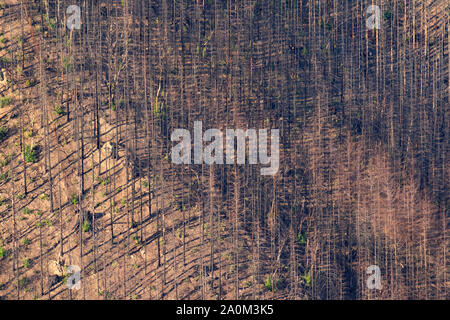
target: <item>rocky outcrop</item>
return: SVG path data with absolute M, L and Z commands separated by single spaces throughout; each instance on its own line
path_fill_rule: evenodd
M 116 144 L 108 141 L 102 147 L 102 151 L 106 156 L 107 157 L 111 157 L 114 159 L 118 159 L 118 150 Z

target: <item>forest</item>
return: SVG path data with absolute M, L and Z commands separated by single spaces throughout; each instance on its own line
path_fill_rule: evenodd
M 450 3 L 446 0 L 0 0 L 0 300 L 350 300 L 450 299 L 449 210 Z M 245 144 L 246 135 L 237 138 L 237 157 L 229 163 L 194 161 L 195 149 L 207 144 L 205 137 L 195 146 L 195 123 L 201 122 L 204 130 L 255 132 L 267 131 L 266 156 L 278 157 L 278 168 L 269 174 L 261 174 L 268 165 L 252 157 L 252 147 Z M 179 128 L 192 133 L 177 149 L 193 151 L 189 161 L 174 161 L 172 152 L 177 143 L 171 135 Z M 375 270 L 379 285 L 371 287 L 369 270 Z

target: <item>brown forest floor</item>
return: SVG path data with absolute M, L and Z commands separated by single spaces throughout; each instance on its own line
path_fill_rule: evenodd
M 275 61 L 290 38 L 258 39 L 246 46 L 254 48 L 254 60 L 244 67 L 245 48 L 228 48 L 229 52 L 216 51 L 220 61 L 202 61 L 212 35 L 205 34 L 202 47 L 186 41 L 184 45 L 198 55 L 191 59 L 170 54 L 187 49 L 183 47 L 165 48 L 165 32 L 149 36 L 168 72 L 176 73 L 182 60 L 189 80 L 182 84 L 175 81 L 161 96 L 161 100 L 184 98 L 188 91 L 197 99 L 183 101 L 193 114 L 207 104 L 205 92 L 211 87 L 202 86 L 214 77 L 207 66 L 214 63 L 234 75 L 245 74 L 242 84 L 224 72 L 216 77 L 215 97 L 204 119 L 213 118 L 222 126 L 232 123 L 250 127 L 272 120 L 287 132 L 282 141 L 282 164 L 279 175 L 268 178 L 256 177 L 249 167 L 234 169 L 201 166 L 177 169 L 169 161 L 169 139 L 163 120 L 152 122 L 152 147 L 146 148 L 146 129 L 141 111 L 109 108 L 107 83 L 100 83 L 102 93 L 95 97 L 96 79 L 92 71 L 80 68 L 93 60 L 60 49 L 57 33 L 46 20 L 44 30 L 39 29 L 41 17 L 34 4 L 27 2 L 23 25 L 20 20 L 20 0 L 0 0 L 0 57 L 11 83 L 0 89 L 0 98 L 12 98 L 0 110 L 0 127 L 8 127 L 8 133 L 0 142 L 0 248 L 6 250 L 0 260 L 0 299 L 220 299 L 399 298 L 448 298 L 448 198 L 448 185 L 442 177 L 448 176 L 445 139 L 448 135 L 448 110 L 441 113 L 440 108 L 445 108 L 445 78 L 436 73 L 436 97 L 428 98 L 426 105 L 436 112 L 429 140 L 436 141 L 443 163 L 430 163 L 431 191 L 418 186 L 415 163 L 417 142 L 404 137 L 408 155 L 391 161 L 391 136 L 379 139 L 365 133 L 373 129 L 357 123 L 361 109 L 348 108 L 351 128 L 337 125 L 339 104 L 358 104 L 356 92 L 375 105 L 379 88 L 362 88 L 376 73 L 378 82 L 378 54 L 371 43 L 369 58 L 369 41 L 379 41 L 369 33 L 345 66 L 330 54 L 330 43 L 340 47 L 340 35 L 326 36 L 328 47 L 318 42 L 313 49 L 306 49 L 307 40 L 298 48 L 289 47 L 292 67 L 280 71 Z M 78 265 L 82 270 L 82 290 L 69 290 L 62 281 L 51 287 L 49 279 L 54 261 L 63 261 L 63 266 Z M 418 39 L 432 33 L 430 68 L 439 65 L 440 73 L 448 67 L 448 42 L 432 46 L 432 40 L 446 35 L 434 18 L 429 18 L 430 29 L 421 30 Z M 376 262 L 391 276 L 381 291 L 367 293 L 365 267 Z M 100 143 L 119 142 L 118 158 L 114 159 L 96 146 L 94 112 L 97 97 L 102 101 L 99 117 Z M 133 168 L 127 168 L 126 159 L 134 142 L 137 157 L 153 159 L 150 182 L 144 162 L 138 176 L 131 179 Z M 296 95 L 300 90 L 302 111 L 275 108 L 277 100 L 282 101 L 294 82 Z M 137 102 L 145 88 L 137 84 L 127 92 L 123 72 L 115 84 Z M 269 93 L 279 81 L 284 92 L 271 92 L 270 106 L 246 84 L 260 81 L 257 89 Z M 23 148 L 27 145 L 37 146 L 37 162 L 27 164 L 24 173 Z M 75 204 L 73 195 L 81 195 L 79 132 L 83 132 L 83 162 L 84 192 Z M 382 88 L 387 91 L 401 85 L 423 73 L 408 73 Z M 92 220 L 88 231 L 76 229 L 80 207 Z M 385 117 L 396 103 L 383 101 L 379 117 Z M 186 117 L 185 110 L 170 109 L 171 120 Z M 48 160 L 51 165 L 53 211 L 50 204 Z M 233 101 L 227 95 L 228 90 L 238 90 L 239 102 Z M 335 67 L 343 72 L 328 80 L 327 72 Z M 72 71 L 60 75 L 61 65 L 76 66 Z M 248 104 L 259 109 L 255 113 L 235 105 Z M 58 105 L 67 113 L 67 105 L 71 106 L 69 116 L 54 111 Z M 150 95 L 158 97 L 160 89 L 155 82 Z M 299 1 L 307 12 L 314 1 Z M 440 14 L 436 4 L 428 13 L 430 17 Z M 296 67 L 297 60 L 308 60 L 308 67 Z M 105 61 L 121 66 L 103 51 Z M 378 113 L 363 113 L 375 123 Z M 126 65 L 123 69 L 136 71 L 142 66 Z M 222 107 L 231 112 L 222 123 Z M 112 5 L 119 13 L 123 6 L 117 1 Z M 126 56 L 122 46 L 113 56 Z M 44 110 L 47 110 L 49 126 L 46 132 Z M 361 60 L 372 68 L 364 73 Z M 316 34 L 325 34 L 327 29 L 323 25 Z M 351 41 L 360 35 L 352 29 Z M 75 89 L 69 87 L 72 83 L 83 83 Z M 437 136 L 439 121 L 443 138 Z M 216 18 L 225 24 L 226 19 L 217 14 Z M 24 193 L 24 176 L 27 181 L 27 194 Z M 295 36 L 302 39 L 308 38 L 299 32 Z M 270 79 L 263 79 L 264 72 L 270 73 Z M 23 42 L 23 70 L 20 53 Z M 276 29 L 290 31 L 287 25 Z M 400 48 L 399 57 L 408 50 Z M 51 147 L 47 160 L 47 142 Z M 62 257 L 60 238 L 63 234 Z

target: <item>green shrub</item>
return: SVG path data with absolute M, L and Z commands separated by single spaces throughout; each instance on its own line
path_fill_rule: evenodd
M 306 237 L 301 231 L 298 235 L 298 240 L 301 245 L 307 244 L 306 243 Z
M 1 158 L 0 163 L 1 167 L 4 167 L 9 164 L 10 160 L 10 157 L 8 156 L 2 156 L 2 160 Z
M 5 139 L 9 131 L 9 128 L 5 126 L 1 126 L 0 129 L 0 141 L 4 139 L 4 137 Z
M 41 194 L 39 198 L 40 198 L 40 200 L 44 201 L 49 200 L 49 196 L 47 194 L 43 193 L 44 194 Z M 31 182 L 31 179 L 30 180 Z
M 159 102 L 158 104 L 152 106 L 152 110 L 155 117 L 159 118 L 157 119 L 161 119 L 165 118 L 164 106 L 163 104 Z
M 65 115 L 65 112 L 61 105 L 56 105 L 54 109 L 54 111 L 57 116 L 61 116 Z
M 79 198 L 77 194 L 73 194 L 72 197 L 72 202 L 75 206 L 76 205 L 79 203 Z
M 136 235 L 135 234 L 132 238 L 135 243 L 135 245 L 140 245 L 141 243 L 141 242 L 140 238 Z
M 392 14 L 388 9 L 386 12 L 385 10 L 383 17 L 384 15 L 384 20 L 387 21 L 391 19 L 392 15 Z
M 10 97 L 1 97 L 0 100 L 0 107 L 2 108 L 7 106 L 11 104 L 12 102 L 12 98 Z
M 99 183 L 102 185 L 100 186 L 105 186 L 110 183 L 110 178 L 104 178 L 106 179 L 99 178 L 96 180 L 100 182 Z
M 302 277 L 305 282 L 306 285 L 309 286 L 311 285 L 311 278 L 309 273 L 302 276 Z
M 65 274 L 63 277 L 61 282 L 65 285 L 66 285 L 68 280 L 70 276 L 71 275 Z
M 8 181 L 10 177 L 9 171 L 5 173 L 1 173 L 0 176 L 0 181 Z
M 0 258 L 5 258 L 7 255 L 7 250 L 5 248 L 1 247 L 0 248 Z
M 54 18 L 50 18 L 48 21 L 49 30 L 50 29 L 54 29 L 56 26 L 56 20 Z
M 17 199 L 21 200 L 25 198 L 25 194 L 21 193 L 18 193 L 17 195 Z
M 22 208 L 21 210 L 23 214 L 28 215 L 33 213 L 33 210 L 32 210 L 28 208 Z
M 89 232 L 91 227 L 88 221 L 86 219 L 83 223 L 82 228 L 83 232 Z
M 24 151 L 25 161 L 29 163 L 36 163 L 37 161 L 36 147 L 32 145 L 26 145 Z
M 33 79 L 28 79 L 30 80 L 26 80 L 26 87 L 32 87 L 36 85 L 36 81 Z
M 24 133 L 24 134 L 26 138 L 30 138 L 33 137 L 33 131 L 31 130 L 26 130 Z
M 308 52 L 306 48 L 307 47 L 303 47 L 301 51 L 301 53 L 305 58 L 308 54 Z
M 30 259 L 28 258 L 24 258 L 23 261 L 24 268 L 28 269 L 30 267 L 31 263 Z
M 45 224 L 47 227 L 51 227 L 53 223 L 52 222 L 51 220 L 47 219 L 46 219 L 42 221 L 38 221 L 36 224 L 36 228 L 40 228 L 44 226 Z
M 269 275 L 266 279 L 265 283 L 264 284 L 266 288 L 270 291 L 275 291 L 275 286 L 274 288 L 273 280 L 271 275 Z
M 22 239 L 22 244 L 26 246 L 31 244 L 32 241 L 30 239 L 26 238 Z

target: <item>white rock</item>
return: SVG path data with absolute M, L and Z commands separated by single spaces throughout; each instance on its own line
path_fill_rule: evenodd
M 61 263 L 55 260 L 50 260 L 48 265 L 49 271 L 50 274 L 52 275 L 63 276 L 64 274 L 64 266 L 60 264 Z
M 114 158 L 118 157 L 117 156 L 117 148 L 115 144 L 108 141 L 102 146 L 102 150 L 107 156 L 111 156 Z

